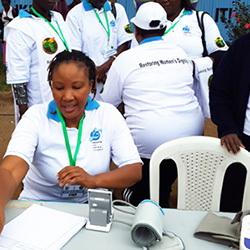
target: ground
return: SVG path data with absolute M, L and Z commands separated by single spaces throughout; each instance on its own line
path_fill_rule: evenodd
M 13 98 L 12 93 L 11 91 L 0 91 L 0 154 L 1 160 L 6 149 L 8 142 L 15 127 L 14 118 Z
M 14 110 L 13 103 L 13 99 L 12 92 L 10 91 L 0 91 L 0 158 L 1 160 L 5 152 L 8 142 L 15 127 Z M 210 121 L 212 120 L 207 120 L 205 123 L 205 135 L 210 136 L 217 137 L 217 133 L 216 126 Z M 171 207 L 176 207 L 176 197 L 177 191 L 176 186 L 175 184 L 173 190 L 172 194 Z M 13 197 L 16 198 L 17 194 Z

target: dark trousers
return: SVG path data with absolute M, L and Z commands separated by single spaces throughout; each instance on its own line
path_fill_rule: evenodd
M 169 202 L 170 194 L 172 190 L 171 187 L 177 177 L 177 170 L 175 162 L 173 160 L 169 159 L 170 160 L 163 160 L 160 165 L 160 200 L 159 205 L 164 208 L 169 207 Z M 128 192 L 132 193 L 128 201 L 132 204 L 136 206 L 142 201 L 145 199 L 149 199 L 149 163 L 150 159 L 141 158 L 144 164 L 142 168 L 142 180 L 137 183 L 124 191 L 122 192 Z
M 220 207 L 220 210 L 226 212 L 237 212 L 241 210 L 245 183 L 246 173 L 246 169 L 242 164 L 238 163 L 234 163 L 229 166 L 226 172 L 223 184 L 222 191 Z M 242 140 L 243 145 L 246 147 L 246 150 L 250 151 L 250 137 L 246 135 L 243 135 Z

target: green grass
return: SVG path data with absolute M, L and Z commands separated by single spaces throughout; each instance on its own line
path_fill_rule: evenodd
M 4 56 L 0 55 L 0 91 L 10 91 L 11 89 L 10 85 L 6 84 L 6 68 L 4 64 L 3 63 L 3 57 Z

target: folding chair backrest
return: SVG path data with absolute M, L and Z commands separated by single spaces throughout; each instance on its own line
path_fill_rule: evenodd
M 170 158 L 176 162 L 178 173 L 178 187 L 177 208 L 180 209 L 196 210 L 219 211 L 221 194 L 224 177 L 227 167 L 233 163 L 238 162 L 244 165 L 247 171 L 246 181 L 242 206 L 242 209 L 250 209 L 250 179 L 249 175 L 250 167 L 250 153 L 243 148 L 237 155 L 230 153 L 220 145 L 220 139 L 212 137 L 202 136 L 193 136 L 181 138 L 164 143 L 156 149 L 152 155 L 150 162 L 150 198 L 159 204 L 159 165 L 163 159 Z

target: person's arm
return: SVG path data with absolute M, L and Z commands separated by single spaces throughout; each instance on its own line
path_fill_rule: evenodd
M 10 28 L 9 29 L 7 24 L 8 35 L 7 38 L 6 56 L 6 60 L 8 67 L 6 74 L 7 84 L 11 84 L 16 103 L 19 107 L 20 119 L 27 109 L 28 100 L 27 91 L 28 85 L 27 85 L 30 80 L 31 66 L 31 49 L 33 45 L 33 41 L 29 36 L 28 39 L 21 31 Z M 26 37 L 29 41 L 25 41 Z
M 120 75 L 116 68 L 117 68 L 117 66 L 121 64 L 120 62 L 120 58 L 117 58 L 116 60 L 111 67 L 109 71 L 106 83 L 102 94 L 101 95 L 102 100 L 105 102 L 113 104 L 116 108 L 117 107 L 123 102 L 123 84 L 124 84 L 121 79 Z
M 212 80 L 210 84 L 210 89 L 209 94 L 210 104 L 211 118 L 214 123 L 218 126 L 219 137 L 223 137 L 225 135 L 233 133 L 239 134 L 234 118 L 233 111 L 235 107 L 233 103 L 234 95 L 234 84 L 235 84 L 233 60 L 234 54 L 231 53 L 231 49 L 229 49 L 227 53 L 226 53 L 217 70 L 214 74 Z
M 137 147 L 135 145 L 129 129 L 126 124 L 124 119 L 116 108 L 110 105 L 105 104 L 104 112 L 107 114 L 103 116 L 104 124 L 109 124 L 106 129 L 107 134 L 111 134 L 108 140 L 110 141 L 110 147 L 111 157 L 114 163 L 118 168 L 109 172 L 101 173 L 100 172 L 93 176 L 92 176 L 87 173 L 80 167 L 74 167 L 70 166 L 63 169 L 58 173 L 58 182 L 61 182 L 61 187 L 69 181 L 69 185 L 76 183 L 89 188 L 123 188 L 128 187 L 134 184 L 141 179 L 142 175 L 142 163 L 138 153 Z M 106 157 L 110 157 L 109 155 Z
M 6 156 L 3 160 L 0 166 L 0 232 L 1 234 L 4 224 L 5 220 L 4 211 L 5 206 L 11 198 L 16 190 L 18 186 L 22 181 L 26 174 L 28 170 L 28 165 L 24 160 L 17 156 L 15 156 L 9 155 L 11 156 Z
M 121 4 L 116 3 L 115 6 L 116 11 L 117 15 L 116 16 L 115 21 L 117 25 L 117 45 L 118 43 L 117 54 L 114 56 L 116 57 L 121 53 L 126 50 L 128 49 L 130 41 L 132 40 L 132 33 L 128 33 L 131 31 L 127 31 L 130 29 L 126 29 L 129 23 L 126 12 L 124 8 Z M 106 79 L 106 74 L 107 72 L 110 68 L 112 64 L 115 59 L 114 57 L 110 57 L 109 60 L 102 65 L 98 67 L 97 68 L 98 81 L 105 83 Z
M 21 119 L 23 114 L 25 113 L 28 108 L 28 104 L 27 89 L 27 85 L 26 83 L 22 83 L 20 84 L 12 84 L 13 92 L 15 97 L 16 103 L 19 107 L 19 116 L 20 114 L 19 120 Z
M 71 48 L 74 50 L 82 51 L 82 33 L 81 20 L 79 17 L 78 11 L 74 8 L 68 12 L 66 19 L 66 23 L 68 27 L 70 40 Z
M 106 78 L 107 78 L 106 74 L 110 68 L 113 62 L 118 55 L 129 48 L 128 47 L 129 42 L 126 42 L 122 44 L 117 48 L 117 53 L 113 56 L 110 57 L 106 62 L 101 65 L 97 67 L 97 78 L 98 82 L 106 83 Z
M 85 187 L 90 188 L 108 188 L 108 189 L 112 188 L 117 189 L 129 187 L 138 182 L 141 178 L 141 163 L 133 163 L 135 164 L 130 164 L 105 173 L 98 174 L 93 176 L 90 175 L 80 167 L 68 166 L 61 170 L 58 174 L 58 183 L 62 186 L 66 184 L 66 186 L 72 185 L 72 184 L 76 183 Z
M 221 139 L 221 145 L 226 147 L 229 152 L 237 153 L 243 145 L 240 138 L 240 130 L 239 126 L 237 122 L 237 115 L 239 108 L 239 104 L 240 102 L 243 110 L 245 108 L 242 101 L 243 100 L 247 92 L 247 88 L 245 85 L 246 80 L 244 74 L 242 77 L 242 72 L 246 72 L 247 69 L 242 70 L 243 65 L 245 65 L 248 56 L 244 56 L 240 51 L 245 51 L 242 53 L 250 53 L 244 50 L 244 39 L 235 42 L 229 49 L 225 54 L 216 71 L 212 79 L 210 86 L 210 91 L 209 95 L 210 101 L 211 118 L 214 123 L 218 126 L 218 134 Z M 240 96 L 239 91 L 241 91 Z
M 222 58 L 226 51 L 218 50 L 220 51 L 216 51 L 210 54 L 209 56 L 213 62 L 213 72 L 215 72 Z
M 67 186 L 77 183 L 88 188 L 112 188 L 116 189 L 129 187 L 139 181 L 142 177 L 142 166 L 138 151 L 135 145 L 129 130 L 124 119 L 118 111 L 112 106 L 106 111 L 109 115 L 109 119 L 107 115 L 107 119 L 109 120 L 109 130 L 112 131 L 110 139 L 111 143 L 111 147 L 112 159 L 115 164 L 118 168 L 109 172 L 101 173 L 94 175 L 90 175 L 84 171 L 82 167 L 67 166 L 58 173 L 58 183 L 62 186 L 68 182 Z
M 204 23 L 205 39 L 208 55 L 211 59 L 213 62 L 213 71 L 215 71 L 216 70 L 219 63 L 225 53 L 228 49 L 228 47 L 221 35 L 217 25 L 214 21 L 211 16 L 206 13 L 205 15 L 204 13 Z

